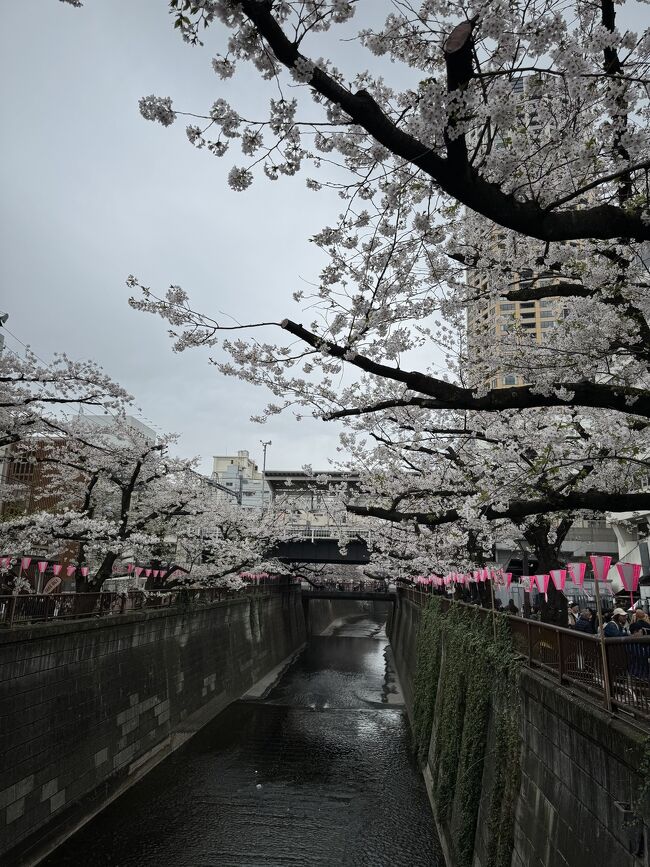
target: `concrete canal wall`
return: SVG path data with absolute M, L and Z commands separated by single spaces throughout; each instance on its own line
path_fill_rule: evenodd
M 366 600 L 334 599 L 319 599 L 309 598 L 306 593 L 303 599 L 305 621 L 308 634 L 317 636 L 327 632 L 336 623 L 350 618 L 367 616 L 375 617 L 389 621 L 393 607 L 392 603 L 386 602 Z
M 224 708 L 301 647 L 306 637 L 299 590 L 226 600 L 218 603 L 139 612 L 116 617 L 18 628 L 0 634 L 0 864 L 26 864 L 43 849 L 43 838 L 60 839 L 177 747 Z
M 441 689 L 437 689 L 430 740 L 424 752 L 423 767 L 447 867 L 626 867 L 647 867 L 647 849 L 649 749 L 646 736 L 623 719 L 613 717 L 593 703 L 541 674 L 522 665 L 513 691 L 516 696 L 513 751 L 504 748 L 501 729 L 503 716 L 493 700 L 485 711 L 484 745 L 477 784 L 479 791 L 474 820 L 468 825 L 464 802 L 471 797 L 464 774 L 460 771 L 443 805 L 434 792 L 441 790 L 439 773 L 444 763 L 439 740 L 448 735 L 440 732 Z M 416 694 L 422 687 L 416 675 L 418 664 L 418 626 L 422 617 L 420 607 L 401 596 L 389 632 L 395 660 L 412 720 Z M 463 684 L 458 691 L 460 710 L 453 736 L 460 744 L 464 727 L 471 726 L 471 699 Z M 454 667 L 445 659 L 444 634 L 439 678 L 453 678 Z M 503 773 L 516 764 L 514 774 Z M 623 805 L 633 805 L 627 814 Z

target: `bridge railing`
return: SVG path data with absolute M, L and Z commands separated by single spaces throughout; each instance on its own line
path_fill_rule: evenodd
M 302 585 L 302 593 L 340 592 L 348 594 L 356 592 L 361 594 L 366 593 L 390 593 L 388 583 L 381 581 L 375 581 L 363 582 L 346 580 L 342 581 L 307 582 Z
M 603 642 L 599 637 L 574 630 L 523 618 L 441 597 L 442 608 L 447 610 L 455 604 L 476 612 L 485 619 L 495 616 L 506 618 L 515 648 L 526 665 L 545 671 L 562 685 L 604 704 L 609 711 L 625 713 L 644 721 L 646 725 L 650 720 L 650 636 L 633 636 L 618 638 L 606 638 Z M 432 594 L 409 588 L 400 588 L 399 595 L 424 607 Z
M 314 542 L 321 540 L 333 540 L 345 542 L 353 541 L 356 539 L 364 539 L 367 535 L 368 531 L 363 528 L 328 526 L 290 525 L 281 529 L 280 535 L 285 540 L 306 540 Z
M 251 585 L 239 591 L 228 590 L 224 588 L 179 588 L 168 591 L 131 591 L 127 594 L 111 592 L 7 595 L 0 597 L 0 627 L 12 627 L 26 624 L 121 615 L 144 609 L 158 609 L 190 604 L 207 604 L 229 598 L 272 593 L 281 585 Z

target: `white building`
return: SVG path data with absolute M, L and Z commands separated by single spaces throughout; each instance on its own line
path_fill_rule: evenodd
M 262 508 L 269 505 L 271 500 L 271 491 L 258 468 L 257 464 L 251 459 L 247 450 L 239 450 L 236 455 L 213 456 L 213 480 L 230 492 L 234 493 L 240 505 L 244 508 Z

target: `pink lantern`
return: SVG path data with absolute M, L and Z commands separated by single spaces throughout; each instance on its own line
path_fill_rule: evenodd
M 564 590 L 567 574 L 567 570 L 561 569 L 555 569 L 549 571 L 554 585 L 557 590 Z
M 534 588 L 539 590 L 540 589 L 537 582 L 537 576 L 532 575 L 530 576 L 523 576 L 528 578 L 529 583 L 528 592 L 532 593 Z
M 629 592 L 636 592 L 638 588 L 642 569 L 641 564 L 625 562 L 618 562 L 616 566 L 625 590 Z
M 586 563 L 568 563 L 567 568 L 570 576 L 573 583 L 579 586 L 583 586 L 586 569 Z
M 154 578 L 158 578 L 160 573 L 160 570 L 156 569 L 154 569 L 152 573 Z
M 503 577 L 505 586 L 506 588 L 510 588 L 512 581 L 512 573 L 503 573 Z
M 80 569 L 81 575 L 85 578 L 88 576 L 89 572 L 89 567 L 85 566 L 81 566 Z
M 72 565 L 67 565 L 66 570 L 67 577 L 71 577 L 75 574 L 76 570 L 76 566 Z
M 592 567 L 594 576 L 597 581 L 606 581 L 612 560 L 611 556 L 592 555 L 589 557 Z
M 11 558 L 9 557 L 3 557 L 1 561 L 0 560 L 1 564 L 4 568 L 9 568 L 9 567 L 11 563 Z
M 54 575 L 55 576 L 59 576 L 62 570 L 62 565 L 60 564 L 52 564 L 52 571 Z
M 131 573 L 133 569 L 133 565 L 132 563 L 128 563 L 126 567 L 127 571 L 127 575 Z
M 134 570 L 136 575 L 136 577 L 140 577 L 143 571 L 143 567 L 136 566 Z
M 21 563 L 20 567 L 22 571 L 28 569 L 31 563 L 31 558 L 29 557 L 22 557 L 20 563 Z
M 42 574 L 47 570 L 48 562 L 49 561 L 38 561 L 37 563 L 37 567 L 40 574 Z
M 150 577 L 152 573 L 152 569 L 151 568 L 147 568 L 146 570 L 145 568 L 145 575 L 148 579 Z
M 550 580 L 550 575 L 548 574 L 536 575 L 538 587 L 544 594 L 547 601 L 547 597 L 548 587 Z

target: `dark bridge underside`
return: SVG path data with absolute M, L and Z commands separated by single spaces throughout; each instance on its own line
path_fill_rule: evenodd
M 362 541 L 351 541 L 347 547 L 347 554 L 343 556 L 335 539 L 320 539 L 313 541 L 309 539 L 298 539 L 284 541 L 277 544 L 271 553 L 282 562 L 329 563 L 360 565 L 369 564 L 369 553 L 366 543 Z

